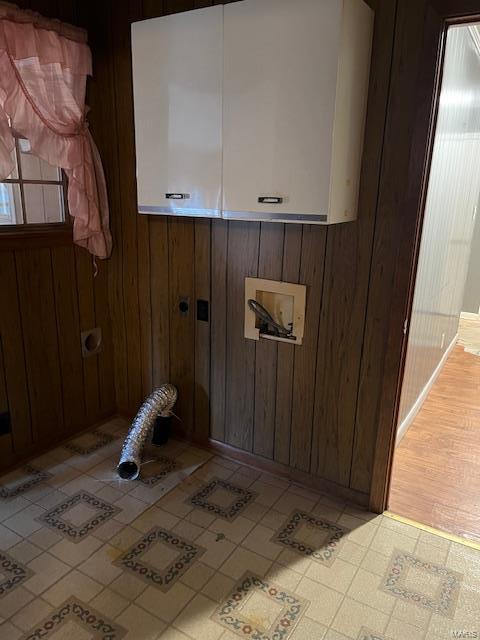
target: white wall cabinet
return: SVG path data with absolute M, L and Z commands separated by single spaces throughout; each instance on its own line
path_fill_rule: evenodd
M 333 224 L 356 218 L 374 14 L 362 0 L 246 0 L 218 6 L 132 24 L 133 63 L 139 212 L 148 213 L 217 216 L 235 219 Z
M 217 6 L 148 20 L 132 24 L 132 49 L 138 208 L 140 213 L 221 216 L 222 141 L 223 6 Z
M 224 11 L 224 122 L 223 207 L 229 217 L 244 217 L 244 212 L 254 212 L 256 219 L 290 220 L 295 216 L 318 222 L 337 222 L 354 219 L 356 210 L 369 69 L 371 30 L 371 11 L 361 0 L 246 0 L 226 5 Z

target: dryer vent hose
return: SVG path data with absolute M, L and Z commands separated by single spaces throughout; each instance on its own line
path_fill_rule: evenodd
M 117 467 L 118 474 L 122 479 L 133 480 L 139 476 L 143 449 L 145 444 L 151 433 L 156 420 L 157 416 L 167 417 L 171 415 L 173 407 L 177 399 L 177 391 L 176 387 L 170 384 L 163 384 L 151 393 L 141 406 L 132 424 L 123 446 L 119 463 Z

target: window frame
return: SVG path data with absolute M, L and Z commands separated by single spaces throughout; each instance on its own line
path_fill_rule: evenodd
M 23 217 L 25 217 L 25 204 L 24 185 L 32 184 L 61 186 L 63 199 L 64 220 L 59 222 L 37 223 L 30 224 L 23 221 L 16 224 L 0 224 L 0 249 L 10 249 L 25 248 L 38 245 L 45 246 L 52 246 L 69 243 L 73 238 L 73 220 L 69 213 L 67 197 L 68 180 L 64 171 L 61 169 L 61 180 L 49 180 L 27 179 L 23 178 L 21 162 L 21 151 L 19 145 L 19 137 L 15 135 L 15 145 L 17 178 L 8 178 L 0 181 L 2 184 L 18 185 Z

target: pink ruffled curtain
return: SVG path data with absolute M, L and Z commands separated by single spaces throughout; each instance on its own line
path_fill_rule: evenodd
M 68 177 L 68 201 L 70 214 L 73 218 L 73 238 L 75 243 L 85 248 L 96 257 L 105 258 L 110 255 L 112 242 L 109 227 L 109 214 L 105 179 L 99 154 L 88 129 L 86 121 L 85 91 L 87 75 L 91 75 L 91 53 L 87 43 L 86 32 L 55 20 L 50 20 L 30 11 L 22 11 L 13 5 L 0 2 L 0 179 L 6 178 L 13 169 L 12 153 L 14 146 L 13 130 L 28 139 L 33 153 L 53 165 L 62 168 Z

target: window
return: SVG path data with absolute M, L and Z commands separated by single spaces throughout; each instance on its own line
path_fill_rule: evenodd
M 14 153 L 15 165 L 13 173 L 6 179 L 0 183 L 0 225 L 16 226 L 65 223 L 66 218 L 66 205 L 65 201 L 66 185 L 66 178 L 61 169 L 52 166 L 32 153 L 29 142 L 24 138 L 16 137 Z

